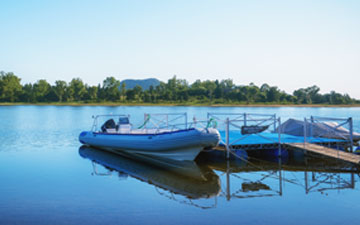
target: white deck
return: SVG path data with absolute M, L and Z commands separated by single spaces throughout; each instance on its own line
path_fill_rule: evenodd
M 105 133 L 116 134 L 157 134 L 167 132 L 177 131 L 176 130 L 164 129 L 120 129 L 116 130 L 115 128 L 113 129 L 109 129 L 105 130 L 108 131 Z

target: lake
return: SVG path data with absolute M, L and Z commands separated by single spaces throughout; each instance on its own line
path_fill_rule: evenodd
M 0 106 L 0 224 L 328 224 L 358 224 L 360 206 L 356 200 L 360 197 L 359 171 L 330 160 L 300 157 L 287 160 L 252 159 L 247 162 L 239 160 L 229 163 L 225 163 L 202 160 L 196 163 L 183 164 L 173 168 L 158 166 L 130 156 L 116 156 L 94 149 L 82 148 L 77 138 L 81 131 L 90 129 L 92 125 L 92 115 L 105 114 L 129 114 L 136 125 L 142 123 L 145 113 L 175 113 L 186 112 L 189 117 L 206 118 L 208 112 L 277 114 L 284 121 L 289 118 L 301 119 L 312 115 L 330 117 L 353 117 L 355 130 L 360 132 L 360 108 L 254 107 L 188 107 L 126 106 L 116 107 L 93 106 Z

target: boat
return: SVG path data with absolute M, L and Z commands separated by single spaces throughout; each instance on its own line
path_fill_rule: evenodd
M 318 122 L 310 123 L 306 125 L 306 135 L 309 136 L 328 138 L 332 139 L 349 140 L 351 136 L 353 140 L 355 142 L 360 141 L 360 133 L 352 131 L 354 132 L 350 136 L 350 131 L 336 122 L 329 122 Z M 284 134 L 287 134 L 295 136 L 304 136 L 304 130 L 305 122 L 300 120 L 293 119 L 289 119 L 281 124 L 276 130 L 276 132 L 280 132 Z
M 199 153 L 205 148 L 209 148 L 217 146 L 220 140 L 220 135 L 217 129 L 207 126 L 202 128 L 190 127 L 186 126 L 180 129 L 176 127 L 167 125 L 166 127 L 149 127 L 145 125 L 150 121 L 150 117 L 148 117 L 144 120 L 144 124 L 137 128 L 133 128 L 128 115 L 106 115 L 107 117 L 112 116 L 101 127 L 101 129 L 97 129 L 97 119 L 105 116 L 96 116 L 94 122 L 93 129 L 90 131 L 83 131 L 79 136 L 79 140 L 82 144 L 106 150 L 115 151 L 123 151 L 131 153 L 149 155 L 168 158 L 178 160 L 194 160 Z M 118 118 L 116 123 L 114 118 Z
M 79 153 L 81 157 L 91 160 L 94 164 L 93 172 L 92 174 L 101 176 L 110 175 L 117 172 L 119 177 L 123 178 L 129 176 L 174 194 L 181 195 L 189 199 L 204 199 L 215 197 L 220 193 L 221 188 L 220 179 L 211 169 L 204 165 L 200 166 L 194 161 L 182 161 L 153 157 L 149 157 L 144 155 L 134 154 L 130 154 L 126 152 L 121 152 L 113 153 L 85 146 L 79 148 Z M 99 173 L 96 168 L 96 164 L 101 165 L 108 170 L 108 173 Z

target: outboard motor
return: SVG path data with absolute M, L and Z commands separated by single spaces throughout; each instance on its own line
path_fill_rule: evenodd
M 116 128 L 116 124 L 114 120 L 112 119 L 110 119 L 106 121 L 101 127 L 102 132 L 106 132 L 108 130 L 106 129 L 111 129 Z

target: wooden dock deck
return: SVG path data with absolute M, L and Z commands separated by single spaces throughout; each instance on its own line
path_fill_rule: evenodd
M 343 161 L 353 163 L 359 165 L 360 165 L 360 155 L 358 155 L 351 153 L 338 150 L 337 150 L 323 146 L 317 144 L 307 143 L 286 143 L 287 146 L 304 150 L 310 152 L 333 158 L 342 160 Z

